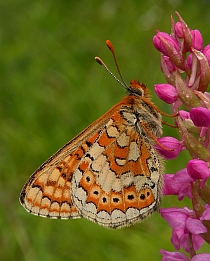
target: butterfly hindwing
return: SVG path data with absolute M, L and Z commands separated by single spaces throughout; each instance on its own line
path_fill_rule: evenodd
M 159 193 L 161 181 L 161 177 L 159 173 L 161 170 L 161 162 L 154 158 L 155 152 L 153 148 L 149 146 L 144 137 L 140 138 L 139 134 L 136 130 L 135 126 L 132 122 L 132 118 L 124 119 L 121 112 L 120 108 L 119 111 L 115 112 L 100 133 L 94 144 L 87 150 L 85 155 L 81 160 L 73 176 L 71 187 L 74 202 L 81 214 L 85 217 L 95 222 L 104 226 L 113 228 L 126 226 L 147 216 L 155 210 L 156 210 L 159 204 Z M 129 110 L 125 115 L 129 116 Z M 125 112 L 125 108 L 121 109 Z

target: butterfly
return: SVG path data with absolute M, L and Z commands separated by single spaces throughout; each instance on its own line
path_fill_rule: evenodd
M 162 158 L 155 149 L 156 140 L 162 135 L 162 118 L 159 109 L 151 102 L 149 92 L 146 86 L 135 80 L 131 80 L 129 87 L 125 84 L 119 71 L 115 56 L 113 45 L 108 39 L 106 42 L 113 55 L 119 73 L 122 80 L 121 84 L 127 89 L 127 95 L 107 112 L 65 145 L 46 161 L 33 173 L 24 186 L 20 195 L 20 202 L 27 211 L 35 215 L 57 219 L 79 218 L 84 217 L 98 224 L 108 228 L 118 228 L 125 227 L 145 218 L 158 209 L 161 200 L 163 164 Z M 96 57 L 96 61 L 109 70 L 100 58 Z M 115 79 L 116 77 L 110 72 Z

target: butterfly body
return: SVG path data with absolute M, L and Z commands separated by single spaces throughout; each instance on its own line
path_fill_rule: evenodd
M 154 140 L 162 135 L 161 116 L 156 108 L 150 100 L 147 88 L 144 85 L 132 80 L 128 89 L 128 94 L 117 104 L 68 143 L 45 162 L 34 172 L 25 185 L 20 196 L 20 202 L 30 213 L 44 217 L 65 219 L 85 217 L 103 226 L 111 228 L 116 228 L 128 226 L 146 217 L 157 209 L 159 205 L 161 196 L 163 167 L 162 159 L 154 147 Z

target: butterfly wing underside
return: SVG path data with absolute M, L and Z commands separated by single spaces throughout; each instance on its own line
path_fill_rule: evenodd
M 160 158 L 154 148 L 150 143 L 147 138 L 140 134 L 133 121 L 136 121 L 133 112 L 126 112 L 126 106 L 119 103 L 56 153 L 49 159 L 31 176 L 21 192 L 20 201 L 26 210 L 36 215 L 53 218 L 60 218 L 64 219 L 85 217 L 97 223 L 106 227 L 115 228 L 127 226 L 147 216 L 158 208 L 160 197 L 160 192 L 162 184 L 161 174 L 162 169 Z

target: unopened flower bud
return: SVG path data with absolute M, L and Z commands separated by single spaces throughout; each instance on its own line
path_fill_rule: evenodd
M 153 42 L 156 49 L 163 53 L 167 56 L 170 56 L 168 55 L 169 53 L 168 48 L 172 49 L 170 50 L 174 49 L 178 52 L 180 51 L 180 47 L 178 42 L 172 37 L 168 34 L 164 32 L 158 32 L 153 38 Z
M 196 50 L 200 50 L 202 49 L 203 41 L 202 36 L 199 30 L 191 30 L 192 40 L 192 47 L 196 49 Z
M 195 126 L 200 127 L 209 127 L 210 125 L 210 110 L 206 109 L 208 108 L 200 107 L 196 107 L 198 108 L 192 108 L 190 111 L 190 116 Z
M 210 176 L 210 175 L 207 163 L 205 161 L 196 159 L 193 159 L 189 161 L 187 165 L 187 170 L 189 175 L 192 179 L 196 181 L 201 179 L 202 180 L 201 184 L 201 188 L 205 182 Z
M 175 138 L 165 136 L 167 137 L 162 137 L 158 139 L 158 142 L 164 147 L 160 147 L 157 143 L 155 147 L 163 157 L 170 160 L 176 158 L 179 154 L 181 152 L 182 148 L 181 142 Z
M 189 28 L 185 22 L 179 14 L 177 11 L 176 13 L 179 19 L 179 21 L 181 25 L 178 27 L 182 28 L 183 33 L 183 37 L 182 38 L 184 39 L 183 52 L 187 52 L 191 50 L 192 44 L 192 35 Z
M 166 33 L 162 32 L 158 32 L 153 38 L 153 42 L 156 49 L 163 53 L 164 55 L 168 56 L 171 62 L 178 68 L 182 70 L 185 70 L 185 62 L 183 57 L 180 52 L 181 47 L 180 46 L 179 42 L 171 36 Z
M 174 103 L 177 99 L 178 95 L 175 87 L 169 84 L 155 84 L 154 86 L 156 94 L 157 92 L 158 97 L 164 101 L 169 104 Z
M 205 161 L 196 159 L 193 159 L 189 161 L 187 165 L 187 170 L 190 177 L 194 179 L 201 179 L 209 177 L 209 171 L 207 163 Z
M 182 26 L 181 22 L 177 22 L 175 25 L 175 32 L 178 38 L 180 38 L 180 39 L 184 38 L 184 35 Z

